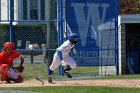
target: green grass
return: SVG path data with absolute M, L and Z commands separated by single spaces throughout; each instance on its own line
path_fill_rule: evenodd
M 140 92 L 140 88 L 126 88 L 110 87 L 93 86 L 45 86 L 43 87 L 31 87 L 23 88 L 18 87 L 6 88 L 0 88 L 0 90 L 14 90 L 31 91 L 35 92 L 52 93 L 138 93 Z M 39 77 L 43 79 L 47 79 L 47 72 L 46 65 L 44 64 L 24 64 L 25 69 L 23 73 L 25 80 L 28 80 L 33 78 L 37 75 Z M 75 76 L 83 76 L 90 75 L 90 76 L 94 75 L 98 75 L 99 71 L 98 67 L 87 66 L 78 66 L 76 69 L 71 71 L 72 75 Z M 88 78 L 91 79 L 140 79 L 140 75 L 138 74 L 134 75 L 125 75 L 113 76 L 109 76 L 93 78 Z M 58 79 L 60 80 L 64 78 L 65 77 L 59 77 L 58 75 L 58 71 L 57 68 L 54 72 L 53 77 L 53 79 Z
M 87 78 L 90 79 L 140 79 L 140 74 L 123 75 L 116 75 L 108 76 L 110 75 L 106 76 L 101 76 L 100 78 L 99 73 L 99 68 L 95 66 L 79 66 L 75 69 L 70 71 L 70 72 L 74 77 L 87 76 L 98 76 L 95 78 Z M 23 74 L 25 78 L 25 80 L 33 79 L 36 75 L 42 79 L 47 79 L 47 69 L 46 64 L 24 64 L 25 69 L 23 73 Z M 53 72 L 52 77 L 54 79 L 59 79 L 57 80 L 66 79 L 63 77 L 59 77 L 58 74 L 58 69 L 57 69 Z
M 51 93 L 138 93 L 140 92 L 140 88 L 125 88 L 109 87 L 103 87 L 97 86 L 99 87 L 95 86 L 97 87 L 93 86 L 95 87 L 89 86 L 60 86 L 62 87 L 58 86 L 47 86 L 45 87 L 38 87 L 22 88 L 17 88 L 19 87 L 15 88 L 17 87 L 13 88 L 0 88 L 0 90 L 20 90 L 36 92 Z
M 43 64 L 24 64 L 25 69 L 24 70 L 23 74 L 25 78 L 25 80 L 28 80 L 33 78 L 37 75 L 39 77 L 43 79 L 47 79 L 47 69 L 46 64 L 42 63 Z M 98 75 L 99 69 L 98 71 L 98 67 L 86 66 L 88 67 L 79 66 L 75 69 L 70 71 L 70 74 L 71 72 L 73 76 L 89 76 Z M 60 77 L 58 75 L 58 68 L 53 72 L 52 77 L 55 79 L 64 79 Z
M 24 64 L 25 69 L 24 70 L 23 74 L 25 78 L 25 80 L 28 80 L 34 78 L 36 76 L 43 77 L 41 78 L 46 78 L 47 74 L 47 72 L 46 65 L 44 64 Z

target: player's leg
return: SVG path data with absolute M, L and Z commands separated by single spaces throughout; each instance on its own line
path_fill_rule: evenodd
M 57 68 L 58 68 L 58 67 L 61 63 L 60 59 L 55 56 L 54 55 L 53 61 L 49 68 L 48 73 L 48 75 L 51 75 L 53 71 Z
M 11 68 L 8 72 L 8 76 L 11 80 L 12 81 L 17 82 L 15 83 L 20 83 L 24 81 L 24 80 L 23 76 L 16 72 L 12 69 Z
M 67 64 L 66 69 L 64 69 L 64 74 L 67 75 L 68 78 L 72 78 L 71 73 L 70 75 L 69 71 L 77 67 L 77 65 L 73 58 L 69 56 L 65 59 L 64 60 Z
M 53 61 L 48 70 L 48 82 L 51 83 L 52 83 L 52 81 L 51 76 L 54 70 L 61 64 L 60 59 L 57 57 L 58 56 L 54 54 Z
M 1 66 L 1 70 L 0 71 L 2 83 L 6 83 L 4 84 L 9 83 L 10 83 L 10 81 L 8 77 L 8 73 L 7 75 L 9 69 L 9 65 L 5 64 L 2 64 Z

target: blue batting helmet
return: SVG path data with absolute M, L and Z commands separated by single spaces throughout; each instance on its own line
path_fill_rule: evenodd
M 76 33 L 72 33 L 68 35 L 68 39 L 72 44 L 76 44 L 77 42 L 78 37 Z

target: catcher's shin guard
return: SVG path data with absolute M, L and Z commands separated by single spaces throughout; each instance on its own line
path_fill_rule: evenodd
M 8 77 L 7 72 L 3 72 L 5 71 L 1 72 L 1 79 L 2 81 L 6 81 L 6 80 Z
M 2 67 L 0 71 L 1 77 L 2 82 L 3 81 L 7 81 L 8 80 L 8 76 L 7 71 L 8 73 L 8 68 L 6 67 Z

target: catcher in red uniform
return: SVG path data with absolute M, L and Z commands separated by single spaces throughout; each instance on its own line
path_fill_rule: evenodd
M 15 44 L 11 42 L 6 42 L 4 45 L 4 47 L 1 53 L 0 54 L 0 71 L 2 83 L 11 83 L 11 81 L 18 83 L 19 83 L 23 82 L 24 78 L 23 77 L 19 72 L 18 69 L 24 69 L 23 65 L 24 61 L 24 59 L 23 55 L 16 51 L 15 46 Z M 17 66 L 17 70 L 13 69 L 13 65 L 14 59 L 17 59 L 15 58 L 20 58 L 21 60 L 21 61 L 18 67 Z

